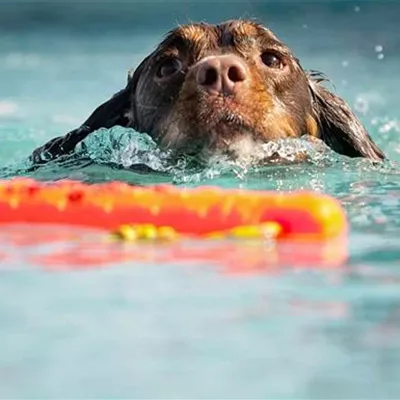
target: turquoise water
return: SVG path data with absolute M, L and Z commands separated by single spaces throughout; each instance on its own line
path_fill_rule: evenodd
M 400 209 L 400 124 L 399 105 L 400 2 L 376 1 L 184 2 L 12 2 L 0 2 L 0 137 L 1 177 L 24 175 L 44 180 L 71 178 L 93 183 L 118 179 L 144 185 L 163 182 L 184 186 L 211 184 L 227 187 L 284 190 L 309 189 L 334 195 L 344 205 L 351 225 L 347 259 L 334 265 L 299 262 L 298 252 L 312 254 L 319 249 L 286 248 L 286 263 L 274 264 L 272 250 L 263 244 L 222 244 L 224 252 L 207 243 L 185 243 L 179 248 L 119 246 L 105 242 L 96 232 L 12 227 L 0 233 L 0 398 L 400 398 L 400 273 L 399 219 Z M 202 170 L 191 166 L 188 160 L 171 166 L 150 140 L 131 131 L 116 129 L 110 135 L 121 143 L 117 145 L 100 133 L 90 136 L 78 156 L 48 165 L 34 172 L 26 172 L 26 158 L 36 146 L 79 125 L 96 106 L 125 84 L 127 70 L 139 62 L 174 23 L 202 19 L 214 22 L 231 17 L 259 17 L 292 47 L 306 68 L 320 69 L 330 77 L 338 93 L 348 100 L 390 160 L 381 166 L 339 156 L 320 145 L 322 156 L 305 141 L 278 144 L 283 155 L 304 148 L 310 153 L 310 164 L 252 169 L 218 160 Z M 47 234 L 60 240 L 45 244 L 34 241 Z M 135 171 L 134 163 L 151 167 L 155 172 Z

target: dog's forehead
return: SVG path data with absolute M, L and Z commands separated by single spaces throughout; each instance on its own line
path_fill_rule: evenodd
M 215 26 L 203 23 L 199 23 L 195 24 L 191 24 L 183 25 L 175 29 L 173 33 L 174 36 L 178 36 L 183 38 L 189 41 L 194 42 L 200 41 L 202 39 L 206 36 L 215 35 Z
M 163 41 L 161 42 L 159 47 L 163 48 L 173 46 L 178 47 L 191 44 L 198 43 L 207 38 L 209 39 L 210 37 L 215 36 L 213 25 L 202 23 L 191 23 L 193 24 L 180 25 L 172 30 L 168 32 Z
M 186 42 L 194 43 L 198 43 L 205 40 L 210 41 L 210 40 L 223 45 L 232 43 L 233 38 L 238 39 L 271 40 L 275 42 L 280 42 L 271 31 L 261 24 L 252 21 L 240 20 L 229 20 L 216 25 L 204 23 L 193 23 L 180 26 L 169 32 L 162 44 L 165 46 L 174 43 L 178 40 L 182 40 Z
M 230 20 L 222 23 L 218 25 L 219 31 L 221 32 L 221 36 L 227 35 L 248 36 L 256 37 L 265 35 L 269 36 L 271 32 L 265 27 L 262 24 L 251 21 L 243 20 Z
M 224 46 L 232 43 L 239 44 L 257 44 L 262 45 L 266 43 L 282 44 L 273 33 L 273 32 L 260 23 L 249 20 L 231 20 L 222 23 L 218 26 L 220 34 L 220 43 Z

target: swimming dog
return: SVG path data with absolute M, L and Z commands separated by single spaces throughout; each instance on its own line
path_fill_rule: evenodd
M 170 149 L 189 154 L 209 155 L 217 152 L 239 159 L 247 156 L 262 144 L 286 138 L 296 138 L 306 135 L 320 139 L 336 152 L 351 157 L 364 157 L 378 161 L 385 157 L 346 102 L 324 86 L 324 77 L 317 72 L 304 70 L 299 61 L 287 45 L 281 42 L 273 32 L 257 22 L 246 20 L 232 20 L 217 25 L 194 23 L 180 26 L 170 32 L 151 54 L 146 57 L 135 70 L 129 73 L 126 86 L 94 111 L 80 127 L 63 136 L 55 138 L 33 152 L 32 159 L 39 164 L 73 152 L 77 144 L 93 131 L 114 126 L 131 127 L 137 131 L 149 134 L 161 148 Z

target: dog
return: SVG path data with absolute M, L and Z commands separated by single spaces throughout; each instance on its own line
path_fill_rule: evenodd
M 80 127 L 63 136 L 55 138 L 33 152 L 32 157 L 34 163 L 39 164 L 72 153 L 79 142 L 98 129 L 116 126 L 128 127 L 149 134 L 161 148 L 184 153 L 204 156 L 220 153 L 238 160 L 256 150 L 260 145 L 281 139 L 296 138 L 306 135 L 320 139 L 336 152 L 349 157 L 362 157 L 377 161 L 382 160 L 386 157 L 373 141 L 371 137 L 345 101 L 324 86 L 325 78 L 318 72 L 304 70 L 292 51 L 262 24 L 251 20 L 230 20 L 217 25 L 194 23 L 180 26 L 169 32 L 155 50 L 140 63 L 136 70 L 129 73 L 126 87 L 96 109 Z

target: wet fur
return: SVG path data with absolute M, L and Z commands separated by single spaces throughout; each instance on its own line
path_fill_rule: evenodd
M 271 31 L 252 21 L 233 20 L 220 25 L 194 24 L 179 27 L 169 33 L 152 54 L 145 58 L 137 68 L 129 74 L 126 86 L 94 111 L 82 126 L 65 135 L 54 139 L 34 151 L 32 158 L 35 163 L 39 164 L 73 152 L 76 145 L 92 132 L 100 128 L 110 128 L 117 125 L 127 127 L 150 134 L 161 146 L 191 153 L 237 152 L 245 134 L 256 144 L 289 137 L 299 137 L 305 134 L 320 138 L 336 152 L 351 157 L 365 157 L 377 161 L 386 158 L 345 101 L 324 86 L 325 78 L 319 73 L 312 71 L 304 71 L 293 53 Z M 210 100 L 197 86 L 193 77 L 194 71 L 199 62 L 209 55 L 228 53 L 234 53 L 245 60 L 251 80 L 234 104 L 239 113 L 228 113 L 223 120 L 218 120 L 213 110 L 219 107 L 223 99 Z M 160 60 L 166 57 L 183 57 L 187 67 L 170 82 L 160 82 L 155 79 L 155 71 Z M 285 74 L 264 70 L 257 61 L 257 53 L 264 47 L 275 50 L 284 57 L 289 67 Z

